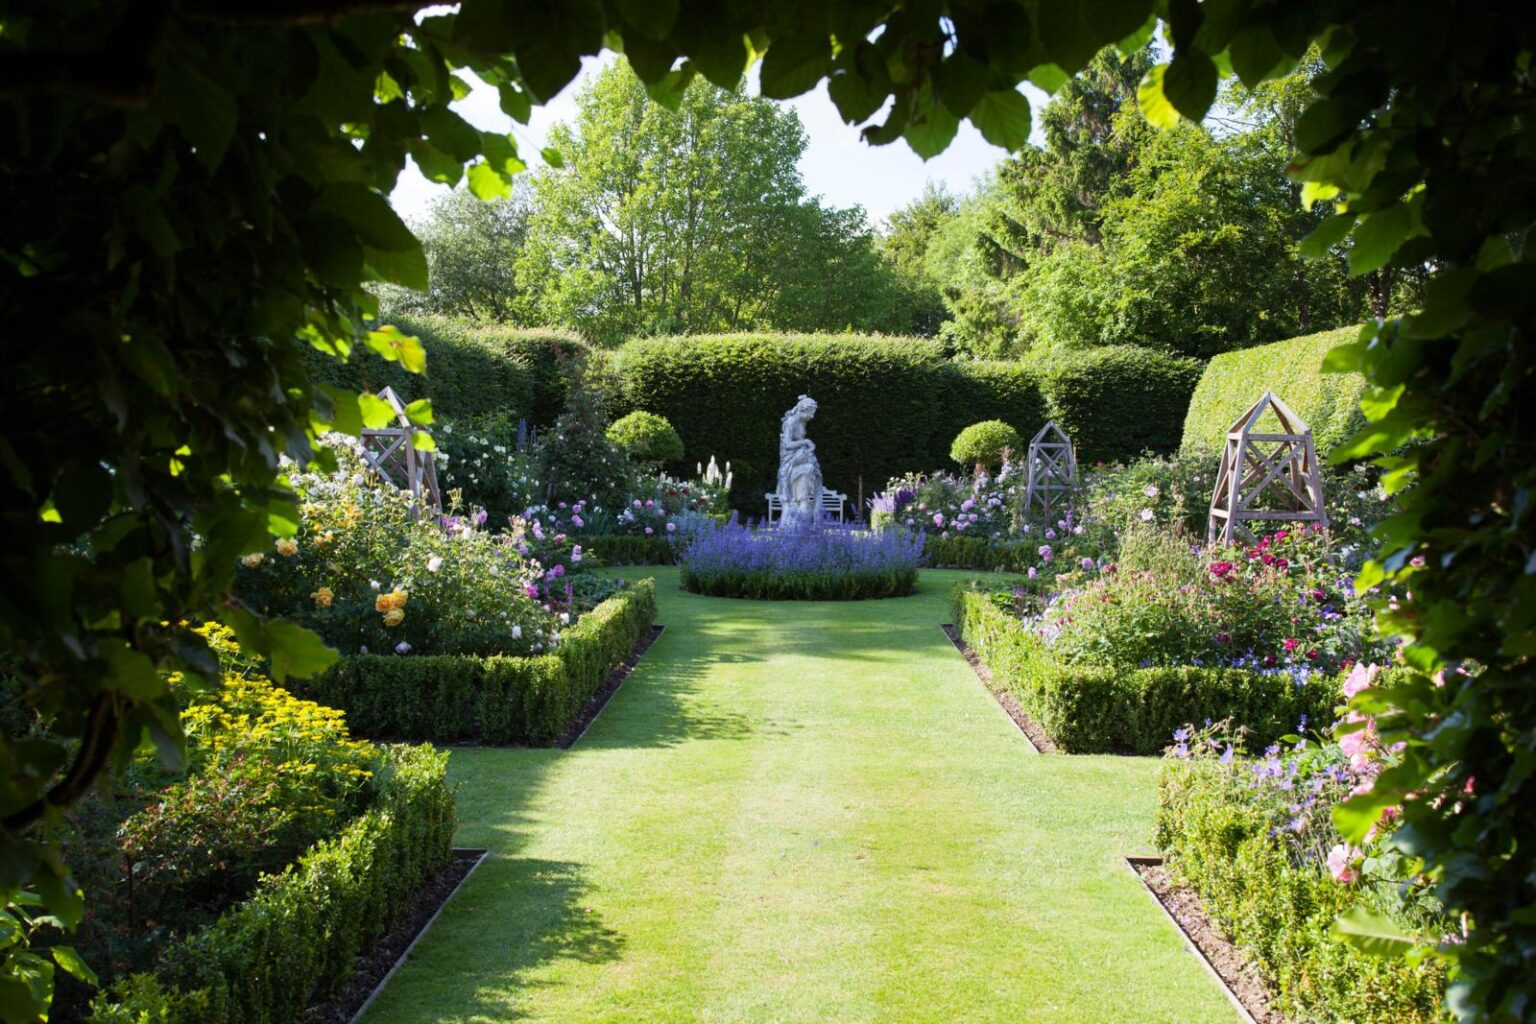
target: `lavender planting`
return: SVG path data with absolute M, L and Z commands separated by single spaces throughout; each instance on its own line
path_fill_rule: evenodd
M 700 531 L 687 545 L 680 560 L 684 589 L 705 595 L 775 600 L 850 600 L 902 596 L 913 593 L 924 542 L 924 534 L 895 531 L 871 533 L 850 526 L 827 524 L 803 528 L 752 528 L 733 519 L 725 524 L 714 524 Z

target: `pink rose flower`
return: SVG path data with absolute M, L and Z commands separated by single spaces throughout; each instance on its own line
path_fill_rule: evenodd
M 1352 866 L 1352 862 L 1357 852 L 1354 848 L 1345 844 L 1338 844 L 1331 849 L 1326 858 L 1327 867 L 1336 881 L 1346 884 L 1352 883 L 1358 879 L 1358 875 Z

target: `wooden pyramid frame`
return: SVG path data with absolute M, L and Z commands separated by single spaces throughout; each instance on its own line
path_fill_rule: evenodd
M 416 450 L 413 443 L 414 434 L 425 429 L 412 423 L 406 413 L 405 404 L 391 388 L 385 386 L 376 396 L 388 403 L 395 413 L 396 424 L 388 427 L 363 429 L 361 437 L 363 457 L 370 467 L 398 488 L 409 491 L 419 512 L 423 504 L 435 511 L 441 511 L 442 505 L 433 452 Z
M 1027 475 L 1024 513 L 1027 518 L 1038 506 L 1041 513 L 1047 520 L 1064 505 L 1070 511 L 1078 486 L 1078 473 L 1074 445 L 1064 431 L 1052 419 L 1031 440 L 1027 454 Z
M 1262 521 L 1310 522 L 1328 526 L 1323 487 L 1312 432 L 1306 423 L 1280 399 L 1267 389 L 1261 398 L 1235 421 L 1229 429 L 1209 508 L 1207 544 L 1252 542 L 1255 538 L 1247 523 Z M 1279 432 L 1261 432 L 1258 425 L 1267 411 L 1273 411 L 1279 424 Z M 1255 508 L 1265 495 L 1277 496 L 1280 509 Z

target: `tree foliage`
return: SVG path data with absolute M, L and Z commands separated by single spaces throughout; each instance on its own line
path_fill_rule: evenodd
M 1299 242 L 1331 212 L 1300 205 L 1300 186 L 1284 173 L 1294 148 L 1294 123 L 1321 63 L 1311 59 L 1285 78 L 1250 89 L 1235 82 L 1224 91 L 1210 130 L 1184 121 L 1161 133 L 1150 125 L 1137 106 L 1138 83 L 1153 63 L 1150 47 L 1125 56 L 1110 47 L 1061 89 L 1042 113 L 1045 147 L 1027 148 L 1007 161 L 947 230 L 957 237 L 935 246 L 938 274 L 952 318 L 942 331 L 954 348 L 984 357 L 1130 343 L 1200 357 L 1362 319 L 1374 305 L 1412 305 L 1411 276 L 1387 280 L 1381 302 L 1366 281 L 1349 281 L 1343 247 L 1332 246 L 1323 261 L 1304 260 Z
M 310 387 L 299 354 L 305 344 L 345 354 L 358 344 L 419 367 L 419 346 L 368 323 L 367 281 L 426 286 L 423 251 L 383 200 L 409 154 L 430 178 L 504 196 L 521 165 L 511 138 L 477 131 L 449 109 L 472 73 L 498 89 L 503 109 L 521 120 L 576 76 L 583 55 L 618 46 L 653 97 L 676 106 L 697 74 L 729 90 L 758 55 L 766 96 L 797 96 L 824 80 L 841 114 L 877 146 L 901 139 L 925 158 L 945 149 L 966 117 L 993 143 L 1021 147 L 1032 123 L 1022 79 L 1054 90 L 1111 42 L 1135 53 L 1164 16 L 1173 58 L 1142 79 L 1138 103 L 1158 128 L 1205 116 L 1228 67 L 1248 86 L 1289 73 L 1318 41 L 1327 67 L 1293 126 L 1302 201 L 1339 203 L 1301 247 L 1316 253 L 1341 243 L 1356 277 L 1433 266 L 1420 311 L 1375 324 L 1336 361 L 1367 374 L 1369 427 L 1343 456 L 1381 455 L 1405 510 L 1380 528 L 1376 569 L 1410 582 L 1414 598 L 1381 616 L 1403 635 L 1418 681 L 1356 698 L 1404 759 L 1341 812 L 1341 828 L 1360 836 L 1382 805 L 1404 804 L 1398 841 L 1469 930 L 1436 950 L 1453 961 L 1451 1008 L 1464 1020 L 1533 1020 L 1536 961 L 1536 677 L 1536 603 L 1531 336 L 1536 279 L 1529 248 L 1536 167 L 1530 136 L 1536 8 L 1435 0 L 1239 4 L 1131 2 L 886 6 L 857 3 L 685 5 L 618 0 L 475 0 L 416 16 L 416 4 L 300 0 L 275 6 L 195 0 L 146 7 L 121 0 L 9 0 L 0 14 L 0 312 L 13 358 L 2 386 L 8 420 L 0 455 L 9 488 L 0 581 L 0 646 L 14 667 L 16 700 L 43 720 L 45 736 L 0 744 L 7 937 L 0 949 L 0 1005 L 13 1020 L 45 1011 L 54 965 L 81 970 L 64 946 L 47 961 L 24 946 L 33 914 L 78 920 L 81 900 L 52 842 L 60 811 L 146 736 L 174 763 L 181 729 L 161 673 L 176 669 L 211 680 L 218 666 L 183 624 L 199 616 L 228 620 L 279 677 L 323 665 L 326 652 L 292 625 L 264 623 L 225 599 L 235 557 L 295 528 L 278 454 L 309 460 L 314 432 L 330 425 L 354 430 L 380 412 L 369 399 Z
M 531 210 L 531 190 L 524 178 L 518 178 L 508 197 L 482 199 L 467 188 L 457 188 L 435 199 L 424 222 L 412 227 L 420 240 L 428 265 L 428 286 L 425 292 L 415 292 L 395 286 L 384 286 L 379 290 L 382 315 L 439 315 L 471 318 L 483 321 L 520 322 L 520 292 L 515 278 L 516 262 L 526 238 Z
M 807 139 L 794 111 L 699 79 L 686 86 L 672 110 L 649 101 L 643 85 L 620 63 L 614 63 L 583 89 L 575 122 L 556 127 L 549 138 L 564 160 L 535 176 L 536 203 L 518 276 L 542 319 L 574 328 L 600 344 L 612 344 L 631 336 L 772 326 L 784 329 L 889 329 L 900 326 L 897 283 L 877 255 L 861 209 L 835 209 L 807 196 L 796 165 Z

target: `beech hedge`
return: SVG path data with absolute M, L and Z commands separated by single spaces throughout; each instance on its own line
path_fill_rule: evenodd
M 1200 361 L 1133 346 L 1114 346 L 1087 350 L 1052 364 L 1046 376 L 1046 386 L 1052 416 L 1075 443 L 1079 463 L 1129 462 L 1148 452 L 1163 454 L 1178 450 L 1190 399 L 1200 379 L 1203 365 Z
M 763 495 L 775 486 L 782 415 L 802 393 L 811 395 L 820 406 L 809 432 L 815 443 L 827 486 L 857 498 L 861 476 L 866 498 L 884 487 L 890 477 L 909 471 L 935 469 L 947 464 L 950 445 L 958 431 L 980 419 L 1000 419 L 1029 437 L 1044 423 L 1046 404 L 1035 369 L 1024 364 L 948 362 L 937 342 L 922 339 L 857 336 L 736 334 L 634 339 L 617 352 L 615 411 L 644 410 L 664 416 L 682 436 L 686 453 L 679 470 L 714 456 L 731 461 L 735 479 L 732 503 L 752 515 L 764 514 Z
M 1205 368 L 1191 399 L 1182 434 L 1182 449 L 1188 453 L 1216 461 L 1230 425 L 1269 389 L 1310 425 L 1318 451 L 1323 456 L 1365 424 L 1360 402 L 1367 382 L 1361 374 L 1324 372 L 1321 366 L 1329 351 L 1358 337 L 1360 327 L 1352 326 L 1217 355 Z
M 1186 723 L 1229 718 L 1248 729 L 1249 744 L 1257 750 L 1295 731 L 1302 713 L 1314 721 L 1327 721 L 1339 699 L 1341 680 L 1318 674 L 1299 686 L 1287 675 L 1267 675 L 1243 669 L 1184 667 L 1127 668 L 1069 665 L 1054 659 L 1044 645 L 974 585 L 961 581 L 952 589 L 951 610 L 955 627 L 992 672 L 994 685 L 1007 689 L 1063 752 L 1156 755 L 1171 743 L 1174 731 Z
M 524 329 L 439 316 L 395 317 L 391 322 L 405 333 L 419 338 L 427 356 L 426 372 L 418 376 L 361 348 L 344 364 L 313 350 L 307 356 L 310 377 L 317 382 L 353 389 L 375 391 L 389 385 L 407 401 L 430 397 L 437 418 L 478 418 L 500 413 L 538 425 L 552 424 L 564 407 L 567 383 L 561 367 L 562 358 L 586 350 L 577 336 L 555 329 Z
M 95 1024 L 271 1024 L 301 1021 L 308 1006 L 333 994 L 349 976 L 357 956 L 371 947 L 410 907 L 410 897 L 452 857 L 451 843 L 456 824 L 453 788 L 446 780 L 447 753 L 424 747 L 391 747 L 383 769 L 386 775 L 378 803 L 331 838 L 320 841 L 281 874 L 264 876 L 255 892 L 208 927 L 167 948 L 154 972 L 130 976 L 96 998 L 90 1020 Z
M 646 579 L 633 584 L 584 615 L 564 633 L 554 653 L 531 657 L 446 655 L 402 657 L 366 655 L 344 658 L 319 678 L 292 681 L 292 687 L 314 701 L 344 710 L 352 730 L 356 735 L 449 743 L 506 744 L 550 744 L 560 737 L 654 622 L 656 611 L 654 580 Z

